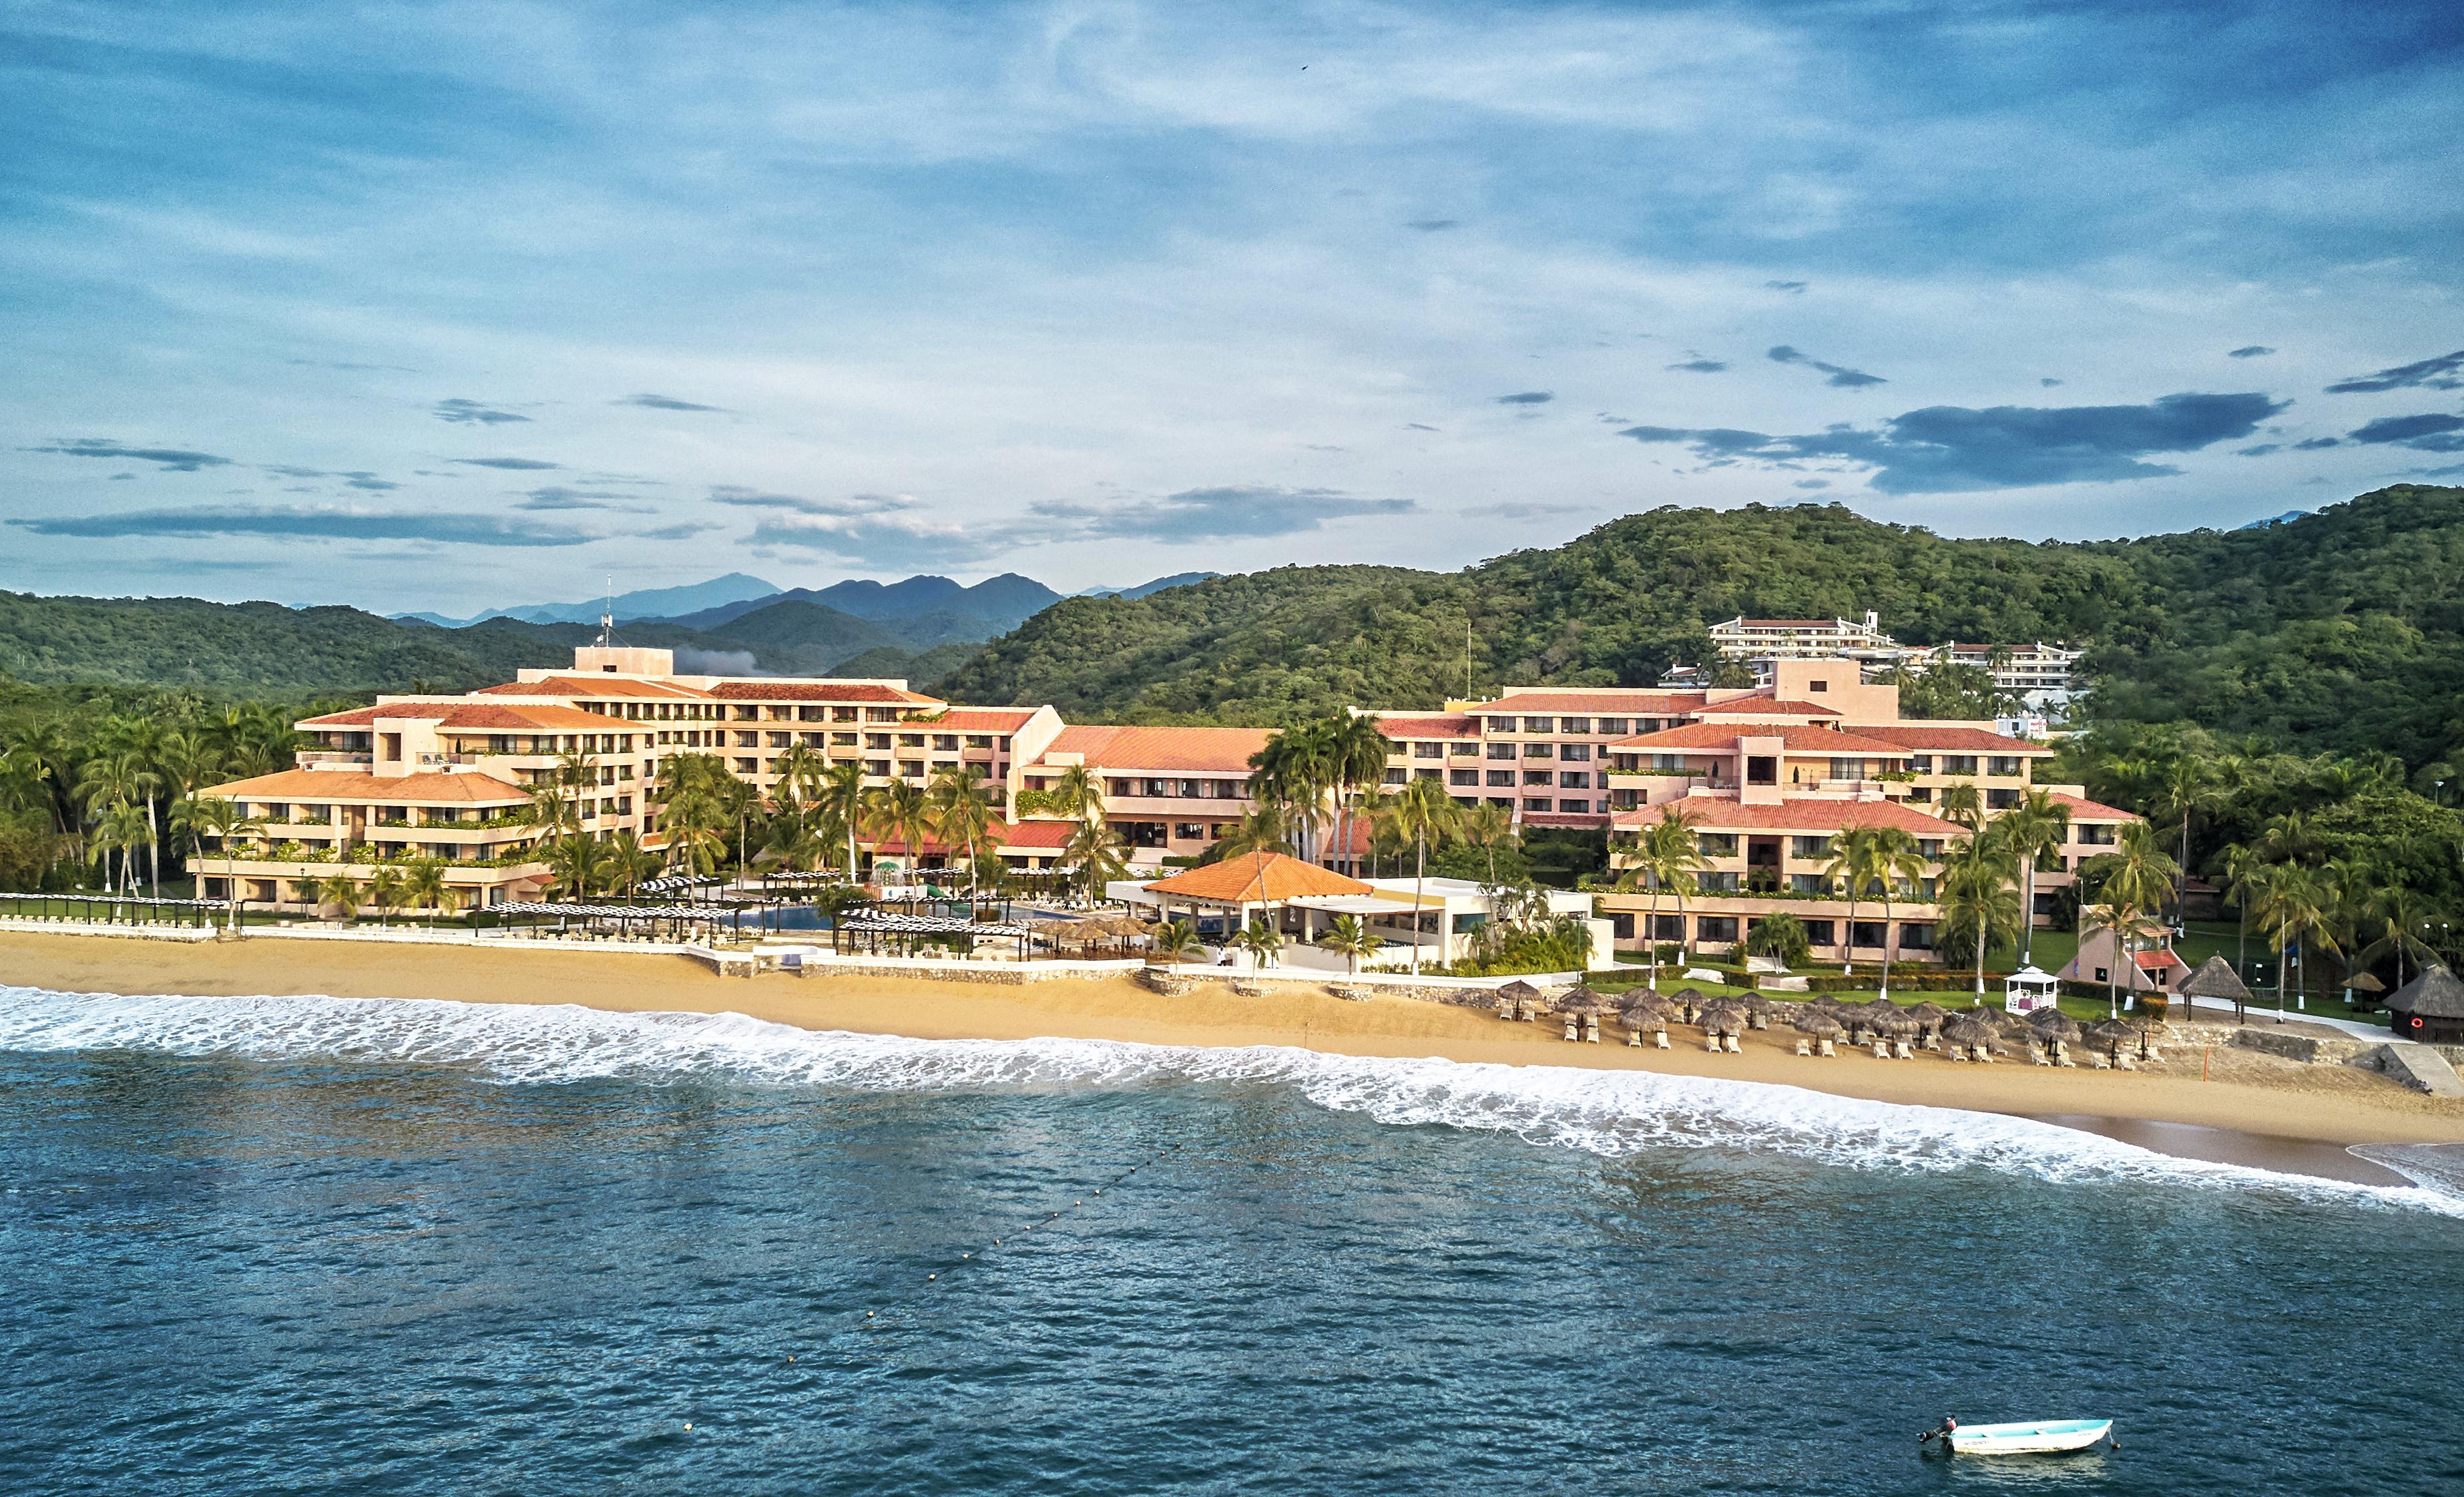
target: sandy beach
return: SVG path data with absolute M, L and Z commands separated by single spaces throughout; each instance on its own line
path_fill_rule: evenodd
M 1486 1012 L 1397 997 L 1344 1002 L 1304 983 L 1275 984 L 1266 997 L 1242 997 L 1214 982 L 1177 999 L 1163 997 L 1126 978 L 1005 985 L 922 979 L 760 977 L 721 979 L 689 957 L 256 938 L 237 942 L 188 944 L 101 936 L 0 933 L 0 981 L 76 992 L 423 998 L 492 1002 L 569 1003 L 612 1010 L 737 1012 L 785 1024 L 934 1039 L 1068 1037 L 1208 1046 L 1291 1045 L 1332 1053 L 1670 1072 L 1792 1085 L 1852 1097 L 2011 1113 L 2087 1128 L 2173 1153 L 2323 1174 L 2321 1144 L 2464 1142 L 2464 1103 L 2430 1098 L 2358 1068 L 2289 1062 L 2236 1047 L 2174 1050 L 2164 1068 L 2135 1072 L 1954 1064 L 1934 1055 L 1889 1063 L 1852 1053 L 1830 1059 L 1794 1056 L 1793 1034 L 1749 1034 L 1743 1054 L 1706 1054 L 1689 1030 L 1672 1031 L 1673 1049 L 1565 1044 L 1552 1024 L 1508 1024 Z

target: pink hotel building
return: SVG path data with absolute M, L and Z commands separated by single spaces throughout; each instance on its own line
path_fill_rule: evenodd
M 953 766 L 1000 785 L 1006 804 L 1083 765 L 1139 868 L 1199 855 L 1247 809 L 1250 763 L 1268 729 L 1066 724 L 1054 708 L 954 706 L 892 681 L 680 675 L 666 649 L 583 647 L 569 671 L 523 670 L 516 681 L 463 695 L 404 695 L 297 724 L 313 741 L 293 769 L 210 788 L 267 821 L 266 833 L 204 860 L 206 893 L 268 906 L 297 901 L 302 881 L 340 871 L 365 878 L 384 861 L 412 855 L 442 859 L 456 904 L 484 905 L 535 897 L 549 880 L 521 812 L 565 755 L 588 756 L 599 782 L 580 793 L 580 826 L 598 836 L 628 829 L 655 848 L 663 842 L 649 791 L 668 755 L 708 753 L 767 793 L 789 748 L 862 767 L 869 782 L 917 782 Z M 1705 939 L 1740 938 L 1756 916 L 1782 908 L 1835 922 L 1836 944 L 1874 935 L 1803 897 L 1817 841 L 1860 819 L 1908 826 L 1931 848 L 1959 831 L 1925 809 L 1947 783 L 1976 782 L 1991 810 L 2011 804 L 2052 750 L 1972 724 L 1901 721 L 1894 687 L 1862 685 L 1853 661 L 1783 661 L 1773 687 L 1737 692 L 1521 687 L 1491 700 L 1449 702 L 1443 712 L 1378 715 L 1392 747 L 1385 783 L 1440 776 L 1460 802 L 1502 805 L 1524 826 L 1607 830 L 1613 848 L 1674 804 L 1685 807 L 1713 860 L 1710 892 L 1688 901 Z M 1030 816 L 998 829 L 995 851 L 1021 870 L 1052 869 L 1068 827 L 1061 821 Z M 2080 848 L 2065 849 L 2064 870 L 2129 817 L 2063 788 Z M 1900 910 L 1885 938 L 1914 953 L 1927 948 L 1931 909 L 1920 900 Z M 1601 895 L 1622 944 L 1640 944 L 1642 896 Z M 2039 877 L 2042 904 L 2064 876 Z

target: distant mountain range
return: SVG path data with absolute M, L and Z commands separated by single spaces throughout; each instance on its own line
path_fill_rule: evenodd
M 1078 596 L 1137 600 L 1168 588 L 1190 585 L 1215 579 L 1223 575 L 1210 571 L 1192 571 L 1173 575 L 1130 587 L 1092 587 L 1082 590 Z
M 699 583 L 628 592 L 607 599 L 572 603 L 530 605 L 489 610 L 461 620 L 427 611 L 395 614 L 394 618 L 415 620 L 449 628 L 464 627 L 496 618 L 512 618 L 534 624 L 594 623 L 608 609 L 618 622 L 648 618 L 669 618 L 723 605 L 775 595 L 781 591 L 773 583 L 738 572 Z

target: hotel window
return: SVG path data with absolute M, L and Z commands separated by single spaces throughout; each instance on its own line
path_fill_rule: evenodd
M 735 773 L 749 777 L 758 774 L 757 760 L 749 758 L 739 758 L 735 760 Z
M 1580 771 L 1565 771 L 1559 773 L 1557 783 L 1559 788 L 1590 789 L 1590 776 L 1588 772 Z
M 1909 767 L 1912 772 L 1920 774 L 1929 774 L 1933 772 L 1933 762 L 1932 756 L 1928 754 L 1911 755 L 1908 760 Z
M 1666 724 L 1665 720 L 1658 717 L 1646 717 L 1639 720 L 1638 731 L 1644 734 L 1661 732 Z
M 988 750 L 993 747 L 992 735 L 967 735 L 965 738 L 965 748 L 972 750 Z
M 1830 760 L 1830 778 L 1836 780 L 1861 780 L 1864 776 L 1865 762 L 1862 759 L 1833 757 Z
M 1748 783 L 1758 785 L 1771 785 L 1776 783 L 1778 759 L 1772 756 L 1748 756 L 1746 762 L 1746 779 Z
M 832 747 L 857 747 L 860 737 L 854 732 L 834 731 L 828 736 Z
M 737 705 L 734 710 L 734 720 L 741 721 L 758 720 L 759 707 L 750 705 Z
M 1175 792 L 1178 797 L 1192 799 L 1200 798 L 1202 793 L 1202 782 L 1195 780 L 1184 780 L 1177 782 Z
M 1702 832 L 1697 834 L 1698 848 L 1702 855 L 1708 857 L 1734 857 L 1737 851 L 1737 839 L 1734 833 Z
M 1513 786 L 1516 782 L 1515 773 L 1509 770 L 1491 770 L 1486 772 L 1485 782 L 1489 787 Z
M 2001 777 L 2014 777 L 2023 773 L 2023 760 L 2017 756 L 1995 756 L 1988 758 L 1987 774 Z
M 1540 797 L 1538 798 L 1527 798 L 1524 803 L 1524 808 L 1528 811 L 1547 812 L 1552 809 L 1552 803 L 1550 798 Z
M 1532 742 L 1522 745 L 1524 757 L 1528 759 L 1551 759 L 1554 757 L 1554 745 L 1545 742 Z
M 1579 734 L 1590 734 L 1593 730 L 1590 717 L 1566 717 L 1561 719 L 1558 731 L 1571 735 Z
M 1588 814 L 1591 809 L 1591 804 L 1588 798 L 1578 798 L 1569 799 L 1561 798 L 1557 804 L 1559 812 Z
M 900 720 L 897 710 L 889 708 L 867 708 L 865 712 L 865 720 L 873 723 L 894 723 Z
M 851 723 L 859 720 L 858 710 L 852 707 L 835 707 L 831 709 L 830 720 L 834 722 L 845 722 Z
M 1592 745 L 1588 743 L 1569 742 L 1558 745 L 1560 760 L 1575 762 L 1588 762 L 1592 756 Z
M 1792 892 L 1809 895 L 1818 894 L 1824 892 L 1822 875 L 1814 873 L 1793 873 L 1789 880 Z
M 1444 747 L 1443 743 L 1429 741 L 1420 741 L 1412 744 L 1413 757 L 1419 759 L 1440 759 L 1443 757 Z
M 825 735 L 816 732 L 804 732 L 797 736 L 799 741 L 806 747 L 820 748 L 825 746 Z
M 1486 747 L 1486 758 L 1493 760 L 1510 760 L 1519 757 L 1516 746 L 1510 743 L 1492 743 Z
M 1707 942 L 1733 942 L 1737 936 L 1737 921 L 1735 916 L 1705 915 L 1697 918 L 1697 939 Z
M 867 776 L 876 778 L 888 778 L 890 773 L 890 761 L 885 760 L 869 760 L 864 762 Z
M 911 733 L 903 733 L 898 736 L 898 745 L 903 748 L 922 748 L 925 744 L 925 735 Z
M 738 730 L 736 735 L 736 747 L 753 747 L 758 746 L 759 737 L 757 732 Z
M 1545 734 L 1552 731 L 1553 718 L 1546 716 L 1526 716 L 1521 719 L 1521 732 L 1528 734 Z
M 1704 892 L 1736 892 L 1739 887 L 1740 875 L 1733 871 L 1705 871 L 1695 874 L 1698 886 Z
M 1173 832 L 1174 839 L 1183 841 L 1206 840 L 1207 828 L 1201 824 L 1176 824 Z
M 2008 788 L 1992 788 L 1986 791 L 1986 804 L 1988 808 L 1996 810 L 2012 808 L 2019 804 L 2019 791 Z
M 1455 741 L 1448 745 L 1449 754 L 1453 757 L 1461 758 L 1467 757 L 1477 757 L 1480 751 L 1479 743 L 1468 741 Z
M 1486 804 L 1510 811 L 1514 808 L 1514 803 L 1511 797 L 1489 797 L 1485 799 Z
M 918 779 L 924 777 L 925 767 L 922 761 L 901 760 L 898 766 L 899 775 L 904 778 Z
M 1473 769 L 1457 768 L 1449 771 L 1449 784 L 1457 786 L 1477 786 L 1480 782 L 1480 771 Z
M 1512 733 L 1516 727 L 1516 718 L 1509 716 L 1492 716 L 1485 719 L 1486 731 L 1492 733 Z
M 1548 770 L 1526 770 L 1523 775 L 1523 783 L 1527 785 L 1550 786 L 1553 784 L 1552 772 Z
M 1809 682 L 1809 692 L 1814 693 L 1828 693 L 1828 679 L 1814 679 Z
M 1812 835 L 1797 835 L 1791 838 L 1791 856 L 1799 859 L 1828 858 L 1831 854 L 1830 840 L 1827 836 Z
M 885 751 L 891 748 L 891 736 L 887 734 L 869 733 L 864 736 L 864 745 L 868 750 Z
M 773 748 L 785 748 L 790 746 L 794 736 L 783 732 L 774 732 L 767 735 L 767 746 Z
M 1630 733 L 1629 719 L 1621 717 L 1602 717 L 1597 720 L 1597 732 L 1603 736 L 1621 737 Z
M 1972 755 L 1959 756 L 1944 756 L 1942 762 L 1942 773 L 1954 776 L 1974 775 L 1977 771 L 1977 757 Z
M 1828 919 L 1809 919 L 1801 921 L 1807 935 L 1809 945 L 1820 947 L 1834 945 L 1837 939 L 1836 921 Z
M 1903 949 L 1922 950 L 1931 950 L 1934 944 L 1934 927 L 1931 923 L 1912 922 L 1902 924 L 1900 943 Z
M 959 748 L 958 737 L 954 735 L 933 735 L 932 747 L 935 751 L 956 753 Z
M 1158 779 L 1147 779 L 1142 782 L 1139 793 L 1148 798 L 1163 798 L 1173 793 L 1170 782 Z

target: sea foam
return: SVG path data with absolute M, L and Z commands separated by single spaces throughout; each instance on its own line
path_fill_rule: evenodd
M 1734 1148 L 1871 1171 L 1935 1173 L 1977 1167 L 2060 1182 L 2126 1180 L 2251 1191 L 2464 1215 L 2464 1183 L 2397 1149 L 2367 1151 L 2418 1181 L 2407 1187 L 2360 1184 L 2173 1156 L 2068 1128 L 2002 1114 L 1847 1098 L 1783 1085 L 1661 1073 L 1336 1055 L 1279 1046 L 1215 1048 L 1059 1038 L 1015 1041 L 931 1040 L 797 1028 L 734 1013 L 611 1012 L 576 1006 L 328 998 L 80 995 L 0 985 L 0 1049 L 24 1053 L 133 1048 L 178 1055 L 455 1066 L 498 1083 L 539 1085 L 613 1078 L 657 1084 L 695 1079 L 880 1090 L 958 1090 L 1031 1087 L 1121 1087 L 1176 1083 L 1285 1085 L 1317 1105 L 1397 1126 L 1441 1126 L 1509 1134 L 1536 1146 L 1572 1148 L 1612 1157 L 1661 1148 Z

